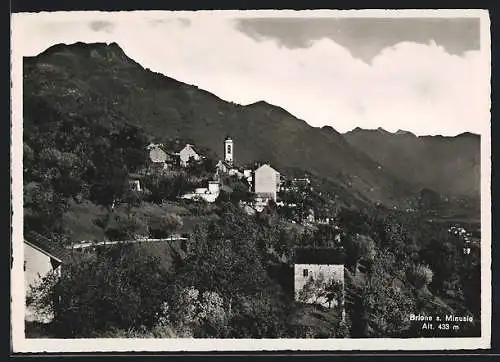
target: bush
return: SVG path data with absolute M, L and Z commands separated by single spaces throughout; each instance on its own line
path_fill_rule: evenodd
M 149 221 L 149 228 L 151 237 L 156 238 L 166 238 L 172 235 L 176 231 L 183 225 L 182 219 L 176 214 L 170 213 L 163 217 L 152 216 Z
M 418 264 L 420 265 L 414 265 L 409 268 L 408 273 L 408 279 L 415 287 L 419 289 L 429 285 L 432 282 L 433 274 L 432 270 L 426 265 Z
M 111 240 L 134 240 L 149 235 L 148 224 L 141 218 L 135 215 L 128 215 L 121 213 L 112 214 L 106 226 L 105 224 L 105 233 L 107 237 Z M 101 225 L 104 223 L 100 220 L 99 223 Z
M 171 326 L 179 336 L 186 337 L 224 337 L 227 333 L 229 314 L 227 310 L 227 304 L 224 300 L 217 292 L 207 291 L 201 293 L 197 288 L 189 287 L 170 289 L 175 291 L 169 297 L 169 302 L 165 304 L 162 312 L 160 315 L 160 325 L 167 326 Z

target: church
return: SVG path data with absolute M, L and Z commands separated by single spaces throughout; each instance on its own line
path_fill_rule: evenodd
M 233 141 L 231 137 L 227 136 L 224 140 L 224 149 L 223 153 L 224 157 L 224 160 L 219 160 L 219 161 L 216 166 L 218 174 L 230 174 L 232 170 L 236 170 L 233 166 L 234 157 L 233 156 L 234 149 L 233 146 Z
M 280 184 L 280 173 L 276 170 L 268 163 L 263 164 L 253 169 L 240 169 L 235 166 L 234 159 L 234 140 L 229 136 L 224 139 L 224 160 L 220 160 L 217 165 L 217 176 L 224 174 L 232 176 L 237 176 L 241 179 L 245 179 L 250 184 L 250 191 L 254 192 L 256 196 L 256 204 L 261 205 L 267 205 L 268 201 L 272 200 L 276 202 Z

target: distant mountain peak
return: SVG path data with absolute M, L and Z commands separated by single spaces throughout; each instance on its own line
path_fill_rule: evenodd
M 349 134 L 365 132 L 370 133 L 375 133 L 388 134 L 392 134 L 384 129 L 385 128 L 379 127 L 375 129 L 366 129 L 358 126 L 351 130 L 352 131 L 345 132 L 345 134 Z
M 404 135 L 416 137 L 416 135 L 409 131 L 405 131 L 405 130 L 398 129 L 394 134 L 397 135 Z
M 289 112 L 282 108 L 276 105 L 275 105 L 263 100 L 262 100 L 246 105 L 249 107 L 265 107 L 270 109 L 279 111 L 289 113 Z
M 343 136 L 351 144 L 369 156 L 384 167 L 386 171 L 415 184 L 424 185 L 439 192 L 460 195 L 466 195 L 474 198 L 478 197 L 480 189 L 479 185 L 480 173 L 474 165 L 479 161 L 464 161 L 466 160 L 480 160 L 480 138 L 468 132 L 455 136 L 431 135 L 417 136 L 410 132 L 402 130 L 386 134 L 377 130 L 360 130 L 355 132 L 351 131 Z
M 104 49 L 108 48 L 110 49 L 123 51 L 119 45 L 115 42 L 108 43 L 102 42 L 87 43 L 79 41 L 80 42 L 70 43 L 71 44 L 62 43 L 56 44 L 46 49 L 42 54 L 49 54 L 58 52 L 64 50 L 70 50 L 81 49 L 79 50 Z
M 326 125 L 320 128 L 322 129 L 322 130 L 329 133 L 333 133 L 337 135 L 341 135 L 340 133 L 331 126 L 330 125 Z
M 462 137 L 466 137 L 475 138 L 480 136 L 479 134 L 468 132 L 464 132 L 455 136 L 457 138 Z
M 107 43 L 103 42 L 86 43 L 82 42 L 76 42 L 69 44 L 60 43 L 54 45 L 37 55 L 25 58 L 28 63 L 36 64 L 37 62 L 48 64 L 57 64 L 60 66 L 88 70 L 102 65 L 107 68 L 116 67 L 127 69 L 144 70 L 151 72 L 149 69 L 146 69 L 140 64 L 128 56 L 123 50 L 118 43 L 114 42 Z
M 385 133 L 386 134 L 391 133 L 389 132 L 383 128 L 381 127 L 379 127 L 375 130 L 381 133 Z
M 247 105 L 246 107 L 255 108 L 266 109 L 264 110 L 276 112 L 288 116 L 290 116 L 297 118 L 285 109 L 279 106 L 275 105 L 263 100 L 261 100 Z
M 248 104 L 248 106 L 262 106 L 266 105 L 268 106 L 272 105 L 267 102 L 263 100 L 258 100 L 260 101 L 257 101 L 253 103 Z
M 75 56 L 92 57 L 99 56 L 105 58 L 117 60 L 124 63 L 137 64 L 135 61 L 128 57 L 118 43 L 114 42 L 109 43 L 101 42 L 87 43 L 79 42 L 69 44 L 61 43 L 53 45 L 37 56 L 38 57 L 49 57 L 55 55 L 62 54 L 70 56 Z

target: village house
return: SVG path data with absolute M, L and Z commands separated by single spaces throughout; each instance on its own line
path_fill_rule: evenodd
M 345 256 L 342 252 L 332 248 L 315 249 L 311 248 L 299 248 L 295 250 L 294 259 L 294 280 L 295 300 L 310 304 L 318 304 L 328 308 L 341 307 L 343 310 L 344 288 L 344 270 Z M 340 287 L 338 290 L 330 290 L 329 285 L 333 282 L 337 282 Z M 311 285 L 315 285 L 312 290 L 308 289 Z M 321 286 L 313 283 L 318 281 Z
M 132 179 L 134 180 L 129 180 L 129 186 L 132 191 L 141 192 L 142 190 L 141 186 L 140 181 L 139 179 Z
M 253 170 L 249 169 L 244 169 L 243 174 L 244 177 L 249 185 L 252 185 L 253 183 Z
M 215 181 L 208 181 L 208 188 L 196 188 L 193 192 L 187 193 L 181 196 L 182 199 L 186 199 L 193 200 L 202 199 L 207 202 L 211 203 L 215 202 L 220 193 L 220 182 L 213 180 Z
M 232 165 L 220 159 L 216 165 L 217 175 L 219 176 L 223 174 L 228 174 L 231 169 L 232 171 Z
M 197 161 L 201 160 L 202 156 L 195 151 L 194 147 L 190 144 L 186 144 L 184 148 L 178 152 L 177 156 L 178 155 L 180 160 L 180 164 L 183 168 L 187 166 L 190 159 L 194 159 L 192 160 Z
M 65 254 L 56 247 L 54 243 L 40 235 L 32 232 L 25 236 L 24 241 L 24 268 L 25 290 L 25 295 L 29 297 L 31 289 L 38 286 L 42 282 L 43 278 L 52 273 L 57 278 L 61 276 L 63 260 L 62 259 Z M 31 306 L 26 306 L 25 313 L 25 320 L 31 322 L 48 323 L 52 320 L 52 316 L 44 314 L 37 310 Z
M 160 170 L 164 170 L 168 169 L 168 167 L 169 155 L 162 149 L 162 145 L 160 144 L 151 144 L 147 146 L 147 150 L 149 151 L 149 158 L 151 162 L 153 169 Z
M 276 201 L 280 183 L 280 176 L 279 172 L 274 169 L 268 164 L 264 164 L 255 170 L 253 178 L 254 192 L 257 198 L 264 200 L 271 200 Z
M 162 148 L 163 146 L 163 144 L 159 143 L 150 143 L 147 147 L 146 145 L 146 149 L 149 151 L 155 148 Z

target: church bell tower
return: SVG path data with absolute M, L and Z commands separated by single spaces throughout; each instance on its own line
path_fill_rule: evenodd
M 224 160 L 231 165 L 233 164 L 233 151 L 234 153 L 233 145 L 233 141 L 229 136 L 225 138 L 224 143 Z

